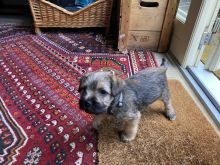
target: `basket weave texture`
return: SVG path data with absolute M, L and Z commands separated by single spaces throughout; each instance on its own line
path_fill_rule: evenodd
M 56 27 L 73 28 L 94 27 L 109 27 L 112 7 L 112 1 L 114 0 L 98 0 L 95 2 L 77 11 L 72 12 L 65 9 L 45 0 L 29 0 L 29 4 L 31 9 L 34 21 L 35 27 L 35 28 L 44 27 Z

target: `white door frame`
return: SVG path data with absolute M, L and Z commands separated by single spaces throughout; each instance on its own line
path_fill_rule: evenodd
M 212 17 L 216 10 L 217 2 L 219 5 L 220 1 L 216 0 L 203 0 L 198 16 L 192 33 L 191 38 L 189 42 L 188 47 L 187 49 L 182 63 L 181 66 L 185 68 L 185 67 L 190 66 L 195 66 L 196 63 L 200 56 L 201 59 L 201 54 L 198 50 L 200 42 L 202 38 L 203 34 L 208 28 L 210 26 L 207 26 L 211 23 Z

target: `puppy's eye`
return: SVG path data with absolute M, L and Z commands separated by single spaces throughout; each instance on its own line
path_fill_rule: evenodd
M 106 90 L 102 89 L 100 89 L 99 92 L 103 95 L 107 95 L 108 93 Z

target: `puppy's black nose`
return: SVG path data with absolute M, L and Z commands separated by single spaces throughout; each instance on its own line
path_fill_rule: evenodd
M 85 101 L 84 106 L 85 104 L 86 109 L 87 108 L 91 107 L 92 103 L 91 101 Z

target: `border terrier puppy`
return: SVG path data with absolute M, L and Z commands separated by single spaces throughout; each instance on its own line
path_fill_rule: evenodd
M 91 72 L 81 78 L 79 87 L 80 97 L 80 108 L 89 113 L 97 115 L 96 116 L 92 126 L 97 130 L 100 126 L 102 121 L 107 115 L 111 115 L 115 117 L 123 123 L 121 130 L 119 134 L 121 141 L 126 142 L 134 140 L 137 134 L 138 126 L 141 116 L 141 111 L 147 106 L 155 101 L 159 99 L 163 101 L 165 106 L 166 112 L 166 116 L 171 120 L 175 120 L 176 116 L 174 109 L 173 109 L 169 95 L 166 73 L 167 69 L 163 66 L 165 62 L 164 58 L 160 68 L 148 68 L 143 70 L 127 79 L 123 80 L 115 76 L 113 72 L 109 71 Z

